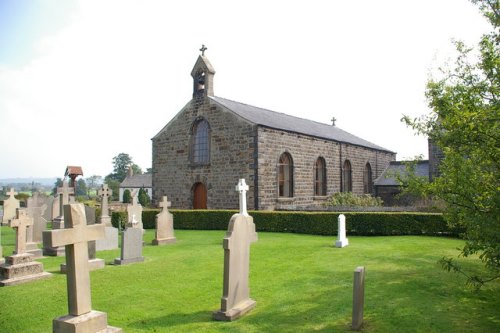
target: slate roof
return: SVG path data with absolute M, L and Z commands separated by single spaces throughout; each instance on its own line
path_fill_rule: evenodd
M 400 186 L 394 175 L 397 174 L 406 174 L 406 169 L 405 162 L 401 161 L 391 161 L 389 165 L 382 173 L 374 182 L 374 186 Z M 429 177 L 429 160 L 424 160 L 418 162 L 416 166 L 415 172 L 417 176 L 422 177 Z
M 262 126 L 316 137 L 339 142 L 346 143 L 392 153 L 394 152 L 358 137 L 343 130 L 335 126 L 330 125 L 277 112 L 265 109 L 218 97 L 209 96 L 209 98 L 241 117 L 252 123 Z
M 152 174 L 142 174 L 140 175 L 136 175 L 128 176 L 124 179 L 120 185 L 120 187 L 125 188 L 152 188 Z

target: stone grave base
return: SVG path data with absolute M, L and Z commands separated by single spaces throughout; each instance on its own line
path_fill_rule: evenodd
M 348 245 L 348 240 L 346 239 L 342 240 L 337 240 L 335 243 L 335 247 L 340 248 L 342 248 Z
M 48 248 L 43 248 L 43 255 L 48 256 L 65 256 L 65 247 L 52 247 Z
M 53 333 L 107 333 L 122 332 L 121 328 L 112 327 L 107 325 L 107 313 L 96 311 L 89 311 L 91 312 L 78 316 L 68 315 L 59 317 L 53 320 Z
M 43 257 L 43 253 L 42 249 L 39 249 L 36 243 L 32 242 L 34 243 L 26 243 L 26 252 L 31 254 L 33 255 L 32 259 L 37 259 Z
M 251 310 L 256 306 L 256 302 L 251 299 L 249 299 L 243 302 L 242 302 L 237 306 L 225 312 L 221 310 L 214 312 L 213 313 L 213 319 L 220 321 L 232 321 L 237 319 L 244 315 Z
M 152 244 L 155 245 L 163 245 L 176 243 L 176 238 L 174 237 L 170 238 L 158 239 L 153 239 Z
M 109 250 L 118 249 L 118 229 L 113 227 L 105 227 L 105 237 L 101 239 L 96 240 L 96 251 Z
M 88 261 L 88 265 L 89 271 L 92 271 L 104 268 L 105 267 L 105 263 L 104 259 L 101 259 L 97 258 L 95 259 L 89 259 Z M 60 265 L 60 269 L 61 273 L 66 273 L 66 264 L 64 263 Z
M 5 260 L 5 264 L 0 267 L 0 276 L 3 280 L 0 280 L 0 286 L 7 286 L 16 285 L 49 277 L 51 276 L 51 274 L 43 271 L 43 264 L 41 263 L 32 261 L 32 255 L 25 253 L 20 255 L 7 256 Z
M 143 262 L 144 261 L 144 257 L 138 257 L 134 258 L 127 258 L 125 259 L 117 258 L 114 260 L 114 264 L 117 265 L 122 265 L 139 262 Z

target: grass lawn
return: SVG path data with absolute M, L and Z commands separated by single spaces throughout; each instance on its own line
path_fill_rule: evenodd
M 460 240 L 444 238 L 403 236 L 397 237 L 349 237 L 350 246 L 341 249 L 333 248 L 334 237 L 273 233 L 259 233 L 259 241 L 251 245 L 251 297 L 258 302 L 256 308 L 244 317 L 234 322 L 216 322 L 211 319 L 212 311 L 219 310 L 222 293 L 223 257 L 222 241 L 225 231 L 176 231 L 177 244 L 160 247 L 150 245 L 155 231 L 149 230 L 145 234 L 144 262 L 123 266 L 112 266 L 113 259 L 119 256 L 119 250 L 97 252 L 107 262 L 105 269 L 91 272 L 93 310 L 108 312 L 108 324 L 122 328 L 126 332 L 350 332 L 353 270 L 358 266 L 366 266 L 365 309 L 364 332 L 500 332 L 500 283 L 491 284 L 477 293 L 467 289 L 461 276 L 443 271 L 436 262 L 443 255 L 457 256 L 457 248 L 463 244 Z M 52 318 L 67 314 L 66 277 L 57 271 L 64 258 L 48 257 L 41 260 L 46 270 L 54 274 L 51 278 L 22 285 L 0 288 L 0 333 L 52 332 Z M 2 226 L 2 244 L 5 255 L 12 253 L 14 239 L 12 230 Z M 464 260 L 464 265 L 475 270 L 482 269 L 478 261 Z

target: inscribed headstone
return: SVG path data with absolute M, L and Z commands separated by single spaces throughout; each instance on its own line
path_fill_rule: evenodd
M 346 219 L 344 214 L 340 214 L 338 218 L 338 237 L 335 243 L 336 248 L 341 248 L 347 246 L 348 244 L 348 240 L 346 236 L 346 228 L 345 221 Z
M 244 179 L 241 179 L 235 189 L 240 193 L 240 213 L 233 215 L 229 223 L 228 230 L 223 242 L 224 254 L 224 271 L 223 294 L 221 301 L 221 309 L 212 315 L 215 320 L 220 320 L 231 321 L 237 319 L 255 307 L 256 302 L 249 297 L 249 277 L 250 243 L 257 241 L 257 236 L 253 219 L 246 211 L 246 191 L 248 191 L 248 187 L 245 183 Z
M 122 234 L 121 241 L 122 245 L 121 250 L 121 257 L 114 260 L 115 265 L 121 265 L 144 261 L 144 257 L 142 256 L 143 236 L 143 230 L 139 228 L 132 227 L 128 227 Z
M 167 200 L 167 196 L 163 196 L 162 200 L 158 205 L 163 209 L 160 213 L 156 215 L 156 226 L 155 239 L 152 240 L 153 245 L 162 245 L 176 242 L 176 239 L 174 235 L 173 222 L 173 215 L 168 211 L 168 207 L 172 204 Z
M 8 225 L 16 230 L 16 243 L 14 253 L 12 256 L 7 256 L 4 265 L 0 266 L 0 286 L 15 285 L 48 277 L 52 274 L 43 271 L 43 264 L 32 261 L 33 255 L 26 252 L 26 229 L 33 225 L 33 221 L 27 214 L 25 210 L 17 209 L 16 214 L 16 218 L 11 219 Z
M 88 266 L 88 242 L 104 236 L 104 226 L 100 224 L 88 225 L 86 222 L 85 211 L 83 204 L 70 204 L 64 206 L 64 228 L 56 230 L 48 231 L 44 231 L 44 237 L 50 247 L 66 246 L 66 252 L 68 307 L 69 315 L 59 317 L 53 320 L 53 332 L 61 333 L 74 332 L 91 332 L 93 333 L 105 330 L 108 330 L 104 332 L 121 332 L 121 329 L 108 326 L 106 313 L 91 310 L 91 301 L 90 278 Z
M 9 220 L 16 217 L 16 209 L 20 207 L 20 202 L 15 197 L 18 193 L 14 191 L 14 188 L 10 188 L 10 191 L 6 194 L 10 196 L 5 200 L 4 199 L 3 210 L 3 214 L 2 223 L 3 225 L 7 225 Z

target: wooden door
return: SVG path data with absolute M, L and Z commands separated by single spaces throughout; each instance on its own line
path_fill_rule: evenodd
M 196 209 L 207 209 L 207 193 L 205 185 L 202 183 L 196 183 L 194 186 L 193 204 L 193 208 Z

